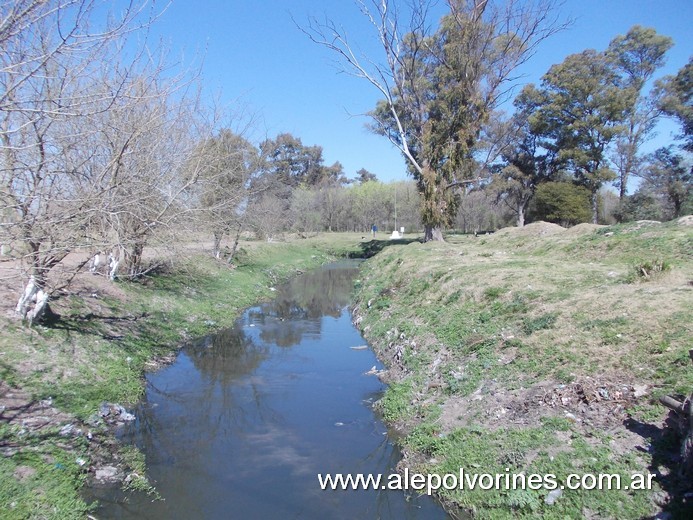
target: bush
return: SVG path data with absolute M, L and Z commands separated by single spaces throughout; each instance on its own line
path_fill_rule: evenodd
M 536 190 L 531 214 L 532 220 L 542 220 L 558 224 L 567 227 L 581 223 L 590 221 L 592 216 L 590 199 L 591 195 L 587 188 L 568 182 L 548 182 L 539 185 Z

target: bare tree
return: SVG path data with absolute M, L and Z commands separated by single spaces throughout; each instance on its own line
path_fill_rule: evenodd
M 260 159 L 258 149 L 244 137 L 228 129 L 223 129 L 198 145 L 189 162 L 189 175 L 199 178 L 193 193 L 195 199 L 194 206 L 199 210 L 196 215 L 196 222 L 204 229 L 209 231 L 213 237 L 213 254 L 217 259 L 221 258 L 221 243 L 223 238 L 231 232 L 235 235 L 234 243 L 229 259 L 233 258 L 247 215 L 247 208 L 250 200 L 265 188 L 253 182 L 260 171 Z
M 40 318 L 52 293 L 65 285 L 85 266 L 93 253 L 116 246 L 127 257 L 131 274 L 140 260 L 144 238 L 154 227 L 170 223 L 170 216 L 185 188 L 176 176 L 191 133 L 190 104 L 176 79 L 163 80 L 163 59 L 154 59 L 150 49 L 126 52 L 125 39 L 130 32 L 148 27 L 158 14 L 145 9 L 147 2 L 130 2 L 119 16 L 110 16 L 102 24 L 97 14 L 102 6 L 95 0 L 18 1 L 0 8 L 0 147 L 0 205 L 2 242 L 11 244 L 19 253 L 23 288 L 15 312 L 29 323 Z M 78 251 L 88 251 L 67 266 L 67 256 Z M 114 258 L 112 268 L 125 260 Z M 131 54 L 130 62 L 120 58 Z
M 559 23 L 553 14 L 557 3 L 553 0 L 520 1 L 510 0 L 497 5 L 489 0 L 447 0 L 449 13 L 441 19 L 438 29 L 433 31 L 429 20 L 433 2 L 428 0 L 415 0 L 402 11 L 395 2 L 385 0 L 369 2 L 359 1 L 359 6 L 377 33 L 383 52 L 383 60 L 360 55 L 344 29 L 331 20 L 322 23 L 312 20 L 305 31 L 311 39 L 337 53 L 348 72 L 369 82 L 382 94 L 383 99 L 371 114 L 374 131 L 386 136 L 404 155 L 422 196 L 422 217 L 426 240 L 442 240 L 442 229 L 450 223 L 456 212 L 458 199 L 454 188 L 476 176 L 475 146 L 482 128 L 491 113 L 509 94 L 515 79 L 513 72 L 533 55 L 539 43 L 567 25 Z

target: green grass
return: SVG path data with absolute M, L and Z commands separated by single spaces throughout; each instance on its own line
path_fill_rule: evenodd
M 78 419 L 89 420 L 104 401 L 126 405 L 134 405 L 144 393 L 144 372 L 152 367 L 152 361 L 171 355 L 184 342 L 232 324 L 242 309 L 272 296 L 271 288 L 294 274 L 316 267 L 339 256 L 357 256 L 363 251 L 357 238 L 350 235 L 323 235 L 307 240 L 272 244 L 244 242 L 236 266 L 232 268 L 205 255 L 192 253 L 168 270 L 135 282 L 116 282 L 125 297 L 67 297 L 52 303 L 61 316 L 56 321 L 30 329 L 2 318 L 0 374 L 5 383 L 28 392 L 37 400 L 51 398 L 54 406 Z M 88 507 L 77 493 L 84 480 L 85 470 L 74 462 L 83 449 L 52 433 L 33 438 L 3 426 L 0 430 L 0 444 L 17 446 L 19 451 L 10 457 L 0 457 L 0 509 L 2 518 L 84 518 Z M 123 447 L 117 455 L 130 472 L 128 487 L 151 491 L 144 469 L 144 460 L 139 452 Z M 31 476 L 21 481 L 13 475 L 19 466 L 31 466 Z
M 618 474 L 622 482 L 628 483 L 638 464 L 628 456 L 614 459 L 608 448 L 608 437 L 592 443 L 586 442 L 566 425 L 548 421 L 536 427 L 520 429 L 503 429 L 491 432 L 480 426 L 457 430 L 431 441 L 431 431 L 419 430 L 412 433 L 405 442 L 440 462 L 427 465 L 424 471 L 440 475 L 459 474 L 461 467 L 468 475 L 481 474 L 500 475 L 501 489 L 486 489 L 446 490 L 441 493 L 443 500 L 450 501 L 474 512 L 477 518 L 581 518 L 585 509 L 606 517 L 618 511 L 620 518 L 639 518 L 650 512 L 649 495 L 646 491 L 626 493 L 606 490 L 566 489 L 553 506 L 545 503 L 549 489 L 530 489 L 517 475 L 524 472 L 525 477 L 536 475 L 560 485 L 572 474 Z M 569 435 L 559 438 L 556 431 L 567 431 Z M 570 446 L 565 445 L 564 437 L 570 439 Z M 506 474 L 510 485 L 505 488 Z
M 693 372 L 688 354 L 693 333 L 693 309 L 690 282 L 693 278 L 693 229 L 671 223 L 654 226 L 621 225 L 602 228 L 593 233 L 528 236 L 518 233 L 496 234 L 480 240 L 462 236 L 452 236 L 449 242 L 389 247 L 363 265 L 357 300 L 363 331 L 383 360 L 391 362 L 394 347 L 416 343 L 417 353 L 405 355 L 399 364 L 390 363 L 391 376 L 396 381 L 384 395 L 385 418 L 408 432 L 401 442 L 419 472 L 457 473 L 462 466 L 469 471 L 501 473 L 508 467 L 528 472 L 555 474 L 605 472 L 629 476 L 632 472 L 645 471 L 654 460 L 667 460 L 664 453 L 635 451 L 619 418 L 610 425 L 612 438 L 589 420 L 576 424 L 565 420 L 564 412 L 580 413 L 575 403 L 540 406 L 536 396 L 571 384 L 601 385 L 617 392 L 620 385 L 646 385 L 649 394 L 627 405 L 631 419 L 657 428 L 668 413 L 655 399 L 662 394 L 689 395 L 693 387 Z M 545 517 L 550 518 L 580 518 L 588 511 L 599 517 L 642 518 L 656 513 L 653 492 L 623 492 L 567 491 L 550 507 L 544 501 L 548 490 L 497 492 L 479 490 L 442 493 L 443 502 L 468 509 L 483 518 Z M 525 419 L 504 421 L 502 413 Z M 458 410 L 458 418 L 445 410 Z M 403 331 L 407 340 L 396 340 Z
M 4 425 L 0 429 L 0 437 L 5 445 L 20 445 L 25 448 L 10 457 L 0 457 L 0 508 L 2 518 L 40 518 L 60 520 L 65 519 L 84 519 L 89 508 L 79 495 L 79 487 L 85 477 L 83 469 L 77 462 L 80 456 L 85 457 L 86 447 L 82 445 L 67 450 L 62 447 L 65 441 L 57 435 L 57 431 L 44 432 L 40 437 L 24 433 L 18 428 L 11 428 Z

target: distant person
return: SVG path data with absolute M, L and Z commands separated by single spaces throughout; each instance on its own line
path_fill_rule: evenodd
M 374 224 L 371 229 L 373 238 L 375 238 L 376 234 L 378 229 L 376 225 Z

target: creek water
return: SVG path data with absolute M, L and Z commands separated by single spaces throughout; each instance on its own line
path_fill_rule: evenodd
M 91 490 L 100 503 L 95 517 L 127 519 L 308 518 L 422 519 L 448 518 L 439 504 L 429 497 L 395 490 L 320 490 L 318 473 L 382 474 L 384 479 L 394 471 L 400 455 L 372 407 L 385 388 L 376 377 L 364 375 L 373 365 L 381 367 L 370 349 L 351 349 L 366 343 L 352 323 L 347 306 L 359 266 L 355 260 L 330 265 L 295 278 L 277 289 L 275 300 L 248 309 L 231 328 L 184 346 L 174 364 L 148 376 L 146 395 L 135 411 L 137 419 L 120 432 L 121 441 L 139 446 L 146 456 L 149 477 L 162 499 L 158 501 L 143 493 L 126 493 L 111 489 Z

